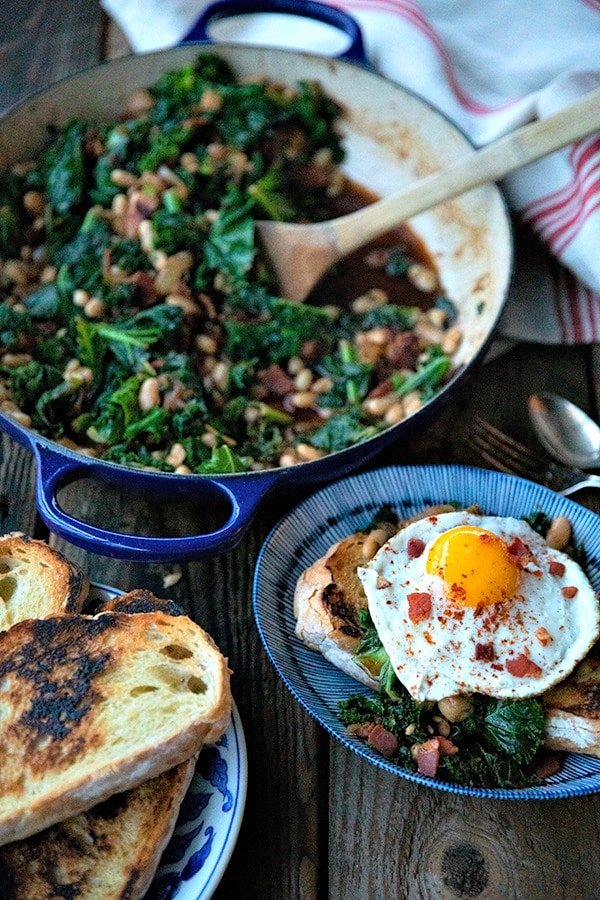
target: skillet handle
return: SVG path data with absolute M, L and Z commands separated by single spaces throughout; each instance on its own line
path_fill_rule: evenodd
M 207 508 L 216 501 L 225 499 L 231 506 L 230 518 L 215 531 L 205 534 L 181 537 L 142 537 L 113 531 L 86 523 L 64 511 L 58 503 L 57 494 L 60 487 L 83 477 L 92 477 L 102 469 L 95 461 L 76 460 L 36 443 L 33 449 L 37 460 L 38 474 L 36 489 L 36 501 L 41 517 L 49 529 L 73 544 L 91 552 L 115 558 L 148 562 L 172 562 L 204 558 L 232 549 L 240 541 L 264 495 L 273 487 L 280 477 L 278 473 L 264 472 L 257 476 L 239 476 L 234 479 L 202 478 L 201 482 L 177 475 L 160 477 L 164 496 L 197 496 L 198 502 Z M 131 470 L 127 472 L 126 485 L 156 491 L 156 480 L 151 488 L 150 479 L 157 476 L 147 472 Z
M 369 65 L 360 28 L 355 19 L 346 12 L 314 0 L 217 0 L 207 6 L 195 24 L 182 40 L 182 44 L 197 42 L 212 43 L 207 27 L 211 21 L 238 15 L 261 13 L 280 13 L 304 17 L 322 22 L 344 32 L 350 39 L 350 46 L 335 58 L 350 60 L 363 65 Z

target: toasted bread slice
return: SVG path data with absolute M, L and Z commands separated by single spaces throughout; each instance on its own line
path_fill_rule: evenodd
M 174 829 L 179 809 L 193 775 L 196 761 L 196 755 L 173 769 L 125 793 L 117 794 L 86 812 L 70 818 L 24 840 L 0 848 L 0 866 L 2 870 L 2 896 L 7 900 L 63 900 L 66 896 L 85 900 L 136 900 L 143 897 L 150 886 L 161 857 Z
M 125 793 L 116 795 L 91 809 L 28 838 L 0 848 L 0 864 L 6 896 L 11 900 L 47 900 L 51 898 L 64 898 L 66 894 L 85 900 L 136 900 L 146 893 L 175 826 L 180 806 L 194 772 L 197 756 Z M 158 610 L 174 616 L 184 615 L 183 610 L 174 602 L 157 598 L 150 591 L 139 589 L 105 602 L 96 611 L 116 611 L 132 614 Z
M 367 608 L 367 599 L 356 571 L 357 567 L 365 564 L 368 560 L 364 553 L 364 546 L 369 534 L 359 531 L 332 546 L 325 556 L 318 560 L 301 575 L 296 587 L 294 599 L 294 614 L 296 618 L 296 635 L 310 648 L 318 651 L 334 665 L 352 677 L 374 689 L 378 689 L 377 673 L 368 671 L 353 658 L 360 641 L 359 611 Z M 399 529 L 426 516 L 456 511 L 452 505 L 442 505 L 429 507 L 399 525 Z
M 67 613 L 76 613 L 80 611 L 88 595 L 89 584 L 83 573 L 72 563 L 45 543 L 17 534 L 10 534 L 0 537 L 0 631 L 28 618 L 40 618 Z
M 356 533 L 335 544 L 324 557 L 318 560 L 302 574 L 297 584 L 294 599 L 294 612 L 296 619 L 296 635 L 310 648 L 318 651 L 334 665 L 352 677 L 373 688 L 377 688 L 377 680 L 353 659 L 359 643 L 361 634 L 358 616 L 359 611 L 367 608 L 367 599 L 356 572 L 358 566 L 366 562 L 362 549 L 368 534 Z
M 217 741 L 229 723 L 231 706 L 228 666 L 210 637 L 186 616 L 174 618 L 161 612 L 135 614 L 104 612 L 94 616 L 66 616 L 23 622 L 0 635 L 0 741 L 3 748 L 3 764 L 0 770 L 0 844 L 21 839 L 89 808 L 118 792 L 132 788 L 197 754 L 203 742 Z
M 158 598 L 151 591 L 144 589 L 136 589 L 104 602 L 94 612 L 123 612 L 131 614 L 158 611 L 174 617 L 185 616 L 185 610 L 178 604 L 171 600 Z
M 546 709 L 546 737 L 545 744 L 552 749 L 572 751 L 600 757 L 600 657 L 592 649 L 592 654 L 582 661 L 566 680 L 546 693 L 543 698 Z

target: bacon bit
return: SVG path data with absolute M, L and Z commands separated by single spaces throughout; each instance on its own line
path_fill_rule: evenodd
M 450 755 L 448 756 L 454 755 L 458 752 L 459 748 L 451 741 L 445 737 L 440 735 L 436 738 L 439 744 L 439 748 L 443 756 Z
M 440 752 L 437 746 L 429 749 L 424 749 L 427 744 L 433 743 L 433 741 L 428 741 L 423 744 L 419 750 L 417 760 L 417 765 L 418 773 L 427 777 L 435 778 L 440 758 Z M 437 745 L 437 740 L 434 741 Z
M 476 643 L 475 648 L 475 660 L 484 661 L 491 661 L 495 659 L 495 651 L 493 643 Z
M 141 222 L 149 218 L 158 207 L 158 199 L 149 195 L 144 196 L 139 193 L 135 195 L 132 195 L 125 215 L 125 236 L 131 239 L 137 238 L 138 233 L 138 229 Z
M 421 349 L 420 340 L 414 331 L 405 331 L 395 335 L 388 344 L 385 351 L 385 357 L 392 366 L 397 369 L 415 369 Z
M 440 757 L 447 755 L 453 755 L 458 752 L 458 748 L 453 742 L 442 736 L 437 736 L 428 740 L 421 744 L 414 745 L 412 749 L 413 753 L 416 753 L 416 759 L 419 773 L 428 777 L 435 777 L 439 763 Z
M 478 603 L 474 610 L 473 615 L 476 618 L 480 617 L 483 613 L 485 609 L 485 605 L 482 603 Z
M 515 677 L 539 677 L 542 673 L 542 669 L 524 654 L 520 654 L 513 659 L 506 660 L 505 667 L 508 672 Z
M 104 153 L 104 148 L 102 143 L 100 140 L 98 131 L 94 128 L 88 128 L 85 134 L 84 147 L 85 153 L 98 157 Z
M 486 533 L 481 533 L 483 534 L 479 534 L 479 541 L 483 543 L 489 543 L 493 541 L 494 539 L 494 535 Z
M 186 404 L 186 397 L 188 394 L 188 390 L 185 386 L 179 379 L 175 379 L 172 388 L 165 393 L 162 405 L 164 409 L 171 412 L 183 409 Z
M 552 641 L 552 637 L 548 630 L 543 627 L 541 627 L 536 630 L 535 635 L 539 642 L 544 646 L 548 644 Z
M 373 722 L 365 722 L 363 723 L 356 723 L 348 726 L 348 732 L 359 738 L 367 739 L 374 728 L 378 726 Z
M 259 371 L 257 376 L 260 382 L 275 396 L 281 397 L 295 390 L 295 386 L 293 381 L 278 364 L 273 364 L 265 370 Z
M 492 662 L 490 665 L 493 670 L 497 671 L 503 671 L 503 668 L 501 664 Z
M 507 547 L 507 552 L 510 558 L 519 568 L 523 569 L 528 563 L 535 562 L 535 558 L 527 544 L 526 544 L 519 538 L 515 536 Z
M 382 576 L 378 575 L 376 585 L 378 589 L 385 589 L 391 587 L 391 582 Z
M 319 358 L 323 351 L 323 344 L 317 340 L 312 339 L 304 342 L 301 347 L 299 356 L 300 355 L 302 359 L 308 362 L 312 362 Z
M 407 595 L 409 610 L 409 619 L 414 623 L 426 620 L 431 616 L 432 602 L 431 594 L 423 592 L 415 592 Z
M 421 556 L 423 552 L 425 547 L 425 543 L 420 539 L 414 538 L 410 538 L 407 543 L 407 552 L 408 558 L 412 559 L 417 558 Z
M 578 588 L 574 586 L 568 586 L 562 588 L 562 593 L 565 599 L 572 599 L 576 596 L 578 592 Z
M 561 577 L 565 574 L 565 565 L 558 561 L 552 560 L 549 564 L 549 573 L 554 576 Z
M 150 304 L 154 303 L 159 296 L 155 286 L 154 279 L 146 272 L 136 272 L 130 278 L 131 282 L 136 284 L 141 296 L 146 303 Z
M 367 737 L 368 744 L 376 749 L 384 756 L 389 758 L 395 755 L 398 749 L 398 739 L 380 724 L 376 724 L 370 731 Z
M 374 399 L 383 396 L 387 394 L 391 391 L 393 386 L 390 378 L 387 378 L 378 385 L 367 395 L 367 399 Z

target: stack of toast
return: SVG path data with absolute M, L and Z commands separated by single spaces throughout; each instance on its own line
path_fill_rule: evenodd
M 90 900 L 134 899 L 145 895 L 171 834 L 202 745 L 218 740 L 229 724 L 232 703 L 227 662 L 211 639 L 177 604 L 156 598 L 148 591 L 136 590 L 103 604 L 93 615 L 81 614 L 90 587 L 81 571 L 45 543 L 10 534 L 0 539 L 0 736 L 2 751 L 0 771 L 0 861 L 2 896 L 14 900 L 75 897 Z
M 357 567 L 365 564 L 364 546 L 369 537 L 367 532 L 357 532 L 334 544 L 324 556 L 319 559 L 302 574 L 296 586 L 294 602 L 297 635 L 307 646 L 319 652 L 335 666 L 374 690 L 379 690 L 378 672 L 370 672 L 353 658 L 362 634 L 359 612 L 367 609 L 367 598 L 356 571 Z M 553 750 L 577 752 L 600 757 L 600 648 L 597 644 L 590 653 L 564 681 L 541 696 L 545 708 L 546 746 Z M 452 506 L 429 507 L 413 518 L 397 524 L 397 530 L 420 518 L 455 510 Z

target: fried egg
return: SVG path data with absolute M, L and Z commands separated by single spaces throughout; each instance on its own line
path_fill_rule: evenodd
M 552 549 L 523 520 L 454 512 L 430 516 L 407 526 L 390 539 L 358 574 L 368 599 L 369 612 L 396 673 L 413 698 L 422 701 L 436 701 L 450 695 L 476 692 L 497 698 L 520 698 L 538 695 L 567 676 L 590 649 L 600 631 L 599 600 L 580 566 L 566 554 Z

